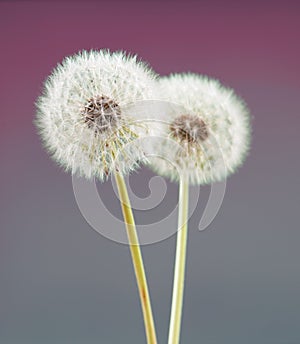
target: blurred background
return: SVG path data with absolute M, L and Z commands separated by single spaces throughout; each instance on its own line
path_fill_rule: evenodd
M 190 220 L 185 298 L 181 343 L 230 344 L 300 344 L 300 322 L 299 139 L 300 119 L 299 115 L 300 7 L 297 1 L 233 1 L 0 1 L 0 8 L 0 162 L 0 344 L 48 344 L 145 343 L 143 324 L 137 290 L 128 247 L 106 239 L 89 226 L 79 211 L 73 193 L 71 177 L 53 163 L 42 146 L 33 124 L 35 113 L 34 102 L 41 91 L 44 79 L 62 58 L 83 49 L 123 49 L 137 54 L 161 74 L 191 71 L 209 75 L 234 88 L 247 102 L 252 114 L 253 138 L 251 153 L 242 168 L 228 180 L 225 198 L 219 213 L 208 229 L 200 233 L 197 228 L 210 191 L 209 187 L 202 188 L 200 201 Z M 160 344 L 167 342 L 175 243 L 175 236 L 161 242 L 142 247 Z M 149 195 L 148 181 L 154 173 L 145 168 L 129 177 L 132 188 L 141 198 Z M 113 213 L 120 215 L 119 203 L 112 195 L 111 182 L 98 185 L 100 195 L 107 195 L 107 203 Z M 168 183 L 167 199 L 173 202 L 177 197 L 177 184 Z M 135 211 L 138 222 L 158 214 L 150 211 Z M 103 224 L 109 226 L 109 219 L 103 215 Z

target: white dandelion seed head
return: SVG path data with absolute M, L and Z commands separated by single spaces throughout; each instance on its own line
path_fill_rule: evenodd
M 249 149 L 250 133 L 249 112 L 244 102 L 232 90 L 221 85 L 219 81 L 203 76 L 195 74 L 173 74 L 167 77 L 163 77 L 158 80 L 158 98 L 177 105 L 166 117 L 160 116 L 166 123 L 159 127 L 165 137 L 164 142 L 159 142 L 151 148 L 156 156 L 167 157 L 167 160 L 156 157 L 150 158 L 150 166 L 159 174 L 167 177 L 178 182 L 180 175 L 184 175 L 191 184 L 206 184 L 222 180 L 232 173 L 242 164 Z
M 157 77 L 148 66 L 142 62 L 137 60 L 136 56 L 127 55 L 123 52 L 111 52 L 106 50 L 84 52 L 65 58 L 62 63 L 57 66 L 46 81 L 44 91 L 37 101 L 37 112 L 36 123 L 45 146 L 56 161 L 67 170 L 87 178 L 96 177 L 103 180 L 115 169 L 121 173 L 125 174 L 137 167 L 139 162 L 145 159 L 144 153 L 138 145 L 131 144 L 129 149 L 121 150 L 129 143 L 146 134 L 148 129 L 143 125 L 137 123 L 139 119 L 136 114 L 128 112 L 128 105 L 137 101 L 153 98 L 154 81 Z

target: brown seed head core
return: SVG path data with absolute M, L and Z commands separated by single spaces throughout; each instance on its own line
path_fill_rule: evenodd
M 208 136 L 208 131 L 206 123 L 199 117 L 195 115 L 190 115 L 181 115 L 176 118 L 170 125 L 170 130 L 173 137 L 178 139 L 182 142 L 192 143 L 204 141 Z
M 84 107 L 82 114 L 85 119 L 85 123 L 87 123 L 88 127 L 94 129 L 95 133 L 102 133 L 116 126 L 121 116 L 121 110 L 118 104 L 108 97 L 103 95 L 104 96 L 98 96 L 90 98 L 87 103 Z

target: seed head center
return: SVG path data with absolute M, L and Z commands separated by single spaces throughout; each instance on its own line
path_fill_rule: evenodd
M 85 123 L 87 123 L 88 127 L 94 129 L 95 133 L 102 133 L 113 128 L 117 126 L 121 116 L 121 111 L 119 105 L 113 100 L 106 96 L 102 95 L 103 96 L 98 96 L 90 98 L 87 102 L 83 109 L 82 114 L 84 118 Z
M 197 142 L 201 142 L 207 139 L 208 135 L 208 129 L 206 124 L 201 118 L 196 115 L 191 115 L 185 114 L 177 117 L 175 119 L 170 125 L 170 130 L 173 137 L 180 140 L 182 142 L 193 143 Z

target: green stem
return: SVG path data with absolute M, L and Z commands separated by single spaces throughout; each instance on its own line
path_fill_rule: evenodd
M 157 344 L 155 328 L 150 299 L 144 267 L 143 261 L 138 239 L 133 215 L 127 191 L 126 185 L 124 179 L 121 174 L 116 172 L 115 174 L 115 178 L 117 185 L 124 219 L 126 227 L 129 244 L 136 278 L 138 287 L 144 320 L 145 328 L 146 335 L 148 344 Z
M 178 225 L 177 239 L 175 264 L 174 273 L 173 291 L 171 312 L 170 321 L 168 344 L 178 344 L 180 339 L 181 322 L 182 314 L 183 303 L 184 287 L 185 276 L 186 254 L 187 240 L 188 224 L 187 226 L 188 218 L 188 197 L 189 186 L 188 182 L 185 178 L 181 177 L 179 187 L 179 202 Z

